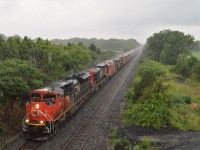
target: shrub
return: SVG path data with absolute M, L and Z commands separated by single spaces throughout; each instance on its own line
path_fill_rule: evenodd
M 149 60 L 145 60 L 141 65 L 140 67 L 139 67 L 137 80 L 134 80 L 134 83 L 132 88 L 131 91 L 128 92 L 132 94 L 128 94 L 130 99 L 131 98 L 134 101 L 138 99 L 142 96 L 143 91 L 150 86 L 161 76 L 165 74 L 165 72 L 163 70 L 159 69 L 154 66 L 154 62 Z
M 191 104 L 192 100 L 192 98 L 191 97 L 186 95 L 187 96 L 183 96 L 177 95 L 172 97 L 172 102 L 176 104 Z
M 143 92 L 142 101 L 139 102 L 135 104 L 131 107 L 123 112 L 123 115 L 122 113 L 124 120 L 122 120 L 126 123 L 133 123 L 146 127 L 152 127 L 158 129 L 162 127 L 167 127 L 169 123 L 170 114 L 169 110 L 170 106 L 170 103 L 167 98 L 166 92 L 164 92 L 168 89 L 162 84 L 162 80 L 161 79 L 157 81 L 152 85 L 152 86 L 148 88 Z
M 168 125 L 169 121 L 169 110 L 167 106 L 164 102 L 160 101 L 157 101 L 156 99 L 152 99 L 147 101 L 143 104 L 136 104 L 132 107 L 133 108 L 128 110 L 123 113 L 125 123 L 133 123 L 146 127 L 152 127 L 158 129 L 162 127 L 166 127 Z
M 117 136 L 117 132 L 116 134 L 117 130 L 115 127 L 114 129 L 112 129 L 110 136 L 111 142 L 114 146 L 114 147 L 122 149 L 128 149 L 129 143 L 129 141 L 125 138 L 118 138 Z
M 141 143 L 141 148 L 144 149 L 149 149 L 150 148 L 152 144 L 147 137 L 144 137 L 144 138 Z
M 200 81 L 200 61 L 197 63 L 196 63 L 192 70 L 192 72 L 195 78 L 199 81 Z

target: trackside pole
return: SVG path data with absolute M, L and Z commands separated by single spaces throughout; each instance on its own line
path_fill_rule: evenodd
M 130 143 L 129 146 L 129 150 L 133 150 L 134 147 L 132 143 Z

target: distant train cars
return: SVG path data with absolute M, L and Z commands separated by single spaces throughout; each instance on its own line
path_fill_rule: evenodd
M 130 51 L 119 56 L 115 58 L 105 61 L 94 66 L 94 67 L 76 74 L 75 74 L 60 81 L 54 82 L 51 84 L 42 88 L 34 90 L 30 93 L 30 101 L 26 103 L 26 115 L 22 121 L 22 125 L 23 131 L 28 139 L 36 139 L 40 138 L 44 135 L 48 135 L 48 137 L 57 131 L 61 122 L 65 119 L 67 115 L 71 113 L 78 108 L 80 102 L 84 102 L 87 98 L 90 95 L 99 89 L 103 85 L 123 67 L 134 55 L 134 51 Z

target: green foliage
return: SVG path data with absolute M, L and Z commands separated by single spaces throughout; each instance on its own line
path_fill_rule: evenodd
M 166 53 L 165 51 L 167 50 L 162 50 L 160 54 L 160 61 L 162 64 L 166 64 L 167 63 L 167 59 L 166 56 L 167 58 Z
M 0 100 L 2 101 L 9 100 L 13 100 L 17 99 L 22 98 L 24 94 L 29 92 L 31 90 L 30 89 L 42 86 L 47 80 L 48 78 L 42 73 L 37 69 L 30 65 L 27 61 L 23 61 L 16 59 L 7 59 L 9 60 L 0 61 L 0 69 L 1 67 L 0 74 L 1 78 L 0 79 L 0 90 L 2 94 L 1 95 Z
M 192 68 L 195 66 L 198 61 L 198 58 L 192 55 L 190 55 L 192 56 L 187 59 L 189 67 Z
M 189 54 L 189 49 L 193 46 L 194 42 L 194 38 L 190 35 L 186 35 L 182 32 L 176 31 L 167 30 L 163 30 L 158 33 L 156 33 L 152 36 L 147 39 L 147 44 L 146 51 L 148 54 L 153 60 L 160 61 L 165 64 L 175 64 L 179 54 L 186 53 L 184 54 Z
M 113 144 L 114 147 L 120 147 L 122 149 L 123 148 L 124 149 L 128 149 L 129 145 L 129 141 L 125 138 L 118 138 L 117 135 L 116 130 L 117 132 L 117 128 L 115 128 L 111 130 L 111 134 L 109 136 L 110 139 L 112 144 Z
M 195 78 L 199 81 L 200 81 L 200 61 L 198 61 L 195 65 L 192 70 L 192 72 Z
M 68 51 L 70 58 L 72 62 L 70 64 L 75 71 L 78 71 L 84 68 L 85 68 L 91 63 L 92 59 L 90 54 L 87 50 L 83 49 L 83 47 L 75 45 L 71 46 L 69 51 Z
M 187 95 L 186 96 L 176 95 L 172 97 L 172 102 L 175 104 L 191 104 L 192 100 L 192 97 Z
M 200 110 L 198 106 L 198 108 L 188 108 L 190 107 L 183 105 L 185 106 L 178 107 L 174 107 L 170 112 L 171 114 L 170 123 L 173 128 L 184 130 L 200 130 L 200 125 L 199 127 L 200 121 L 200 116 L 199 118 L 200 112 L 199 114 Z
M 1 67 L 0 74 L 1 78 L 0 79 L 0 103 L 2 107 L 0 109 L 0 120 L 3 120 L 4 123 L 9 124 L 6 128 L 18 126 L 19 124 L 19 120 L 21 120 L 23 115 L 23 112 L 19 106 L 21 106 L 25 103 L 25 99 L 27 99 L 28 94 L 30 90 L 40 87 L 44 85 L 44 83 L 48 81 L 48 77 L 43 73 L 39 70 L 31 65 L 29 62 L 20 60 L 18 59 L 6 59 L 8 60 L 4 60 L 0 61 L 0 69 Z M 3 126 L 3 124 L 0 124 L 0 126 L 4 127 Z M 1 130 L 4 131 L 4 128 Z
M 192 71 L 193 67 L 197 64 L 198 60 L 196 57 L 192 56 L 188 58 L 187 58 L 185 54 L 179 54 L 177 60 L 177 62 L 175 67 L 171 69 L 171 71 L 176 73 L 182 76 L 183 77 L 190 77 L 192 75 Z
M 144 137 L 140 145 L 142 149 L 151 149 L 149 148 L 153 145 L 152 144 L 147 137 Z
M 111 39 L 107 40 L 101 39 L 91 38 L 93 39 L 79 38 L 71 38 L 73 39 L 68 39 L 64 40 L 58 39 L 52 40 L 52 42 L 58 45 L 59 44 L 65 45 L 73 43 L 76 44 L 80 43 L 80 42 L 89 47 L 93 44 L 97 47 L 104 50 L 117 51 L 124 51 L 136 48 L 137 47 L 141 45 L 134 39 L 125 40 L 115 39 Z
M 142 94 L 145 89 L 146 88 L 150 86 L 155 82 L 157 78 L 165 74 L 165 72 L 160 69 L 159 70 L 156 66 L 155 68 L 153 61 L 149 60 L 145 60 L 140 66 L 138 70 L 138 74 L 139 78 L 134 82 L 133 87 L 127 94 L 127 96 L 128 98 L 133 100 L 134 101 L 138 99 Z
M 179 74 L 184 77 L 189 77 L 191 75 L 191 71 L 189 70 L 191 70 L 188 64 L 187 58 L 186 58 L 185 54 L 179 54 L 177 60 L 176 67 L 175 65 L 174 71 L 178 74 Z
M 194 42 L 194 46 L 192 50 L 194 54 L 194 52 L 197 53 L 195 52 L 199 53 L 200 51 L 200 45 L 199 47 L 200 43 L 200 40 L 199 42 L 198 40 Z
M 143 89 L 140 96 L 136 100 L 134 96 L 137 91 L 135 87 L 140 84 L 142 79 L 139 75 L 139 70 L 133 84 L 128 91 L 126 95 L 127 99 L 126 108 L 122 114 L 124 123 L 132 123 L 147 127 L 159 128 L 166 127 L 174 128 L 184 130 L 200 130 L 200 116 L 199 118 L 200 113 L 200 109 L 199 104 L 200 104 L 199 97 L 199 86 L 198 82 L 191 81 L 190 79 L 187 83 L 181 84 L 173 81 L 177 76 L 177 74 L 172 73 L 168 71 L 174 66 L 167 66 L 151 61 L 145 61 L 139 65 L 138 69 L 150 66 L 151 69 L 165 70 L 166 73 L 163 80 L 162 75 L 157 77 L 154 82 Z M 185 60 L 186 59 L 188 66 L 193 66 L 192 72 L 194 69 L 199 63 L 196 58 L 192 56 L 187 58 L 183 55 Z M 196 72 L 200 70 L 196 68 Z M 181 67 L 181 60 L 180 64 L 178 63 Z M 138 146 L 141 148 L 141 145 Z M 168 78 L 168 80 L 165 79 Z
M 96 51 L 97 49 L 97 47 L 92 43 L 91 45 L 90 43 L 89 49 L 92 51 Z
M 166 92 L 167 88 L 166 86 L 162 84 L 162 79 L 161 79 L 154 82 L 152 87 L 150 87 L 146 88 L 143 94 L 140 99 L 141 99 L 141 101 L 135 104 L 129 109 L 125 110 L 123 114 L 124 122 L 127 123 L 134 123 L 143 126 L 148 127 L 152 127 L 158 129 L 162 127 L 166 127 L 169 123 L 169 117 L 170 117 L 169 113 L 170 103 L 167 98 Z

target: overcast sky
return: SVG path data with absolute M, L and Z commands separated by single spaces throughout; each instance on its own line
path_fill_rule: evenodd
M 146 39 L 154 33 L 164 29 L 168 29 L 181 31 L 186 34 L 190 34 L 194 36 L 196 40 L 200 40 L 200 0 L 0 0 L 0 33 L 4 34 L 7 36 L 11 36 L 15 35 L 26 36 L 33 38 L 39 37 L 51 39 L 57 38 L 62 39 L 77 37 L 94 38 L 102 38 L 106 39 L 113 38 L 126 39 L 133 38 L 141 43 L 145 43 Z

